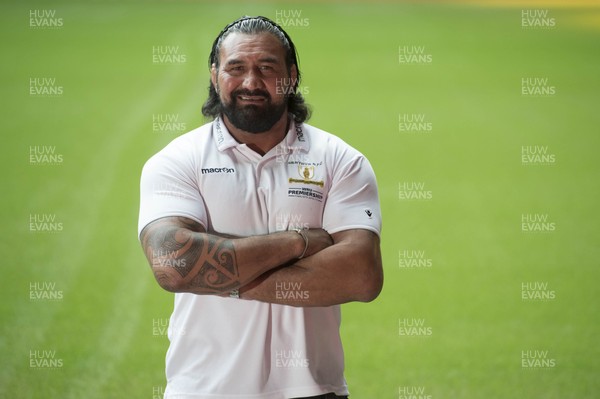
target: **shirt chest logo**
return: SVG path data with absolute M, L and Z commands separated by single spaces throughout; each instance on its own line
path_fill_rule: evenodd
M 291 177 L 288 179 L 289 183 L 298 183 L 312 185 L 316 185 L 320 187 L 324 187 L 324 181 L 320 180 L 314 180 L 315 172 L 315 165 L 299 164 L 297 166 L 297 170 L 299 178 Z
M 322 167 L 322 163 L 297 162 L 295 168 L 288 163 L 290 166 L 290 171 L 294 171 L 293 176 L 288 178 L 290 185 L 288 189 L 288 197 L 303 198 L 314 200 L 322 202 L 324 198 L 324 194 L 322 190 L 324 186 L 324 181 L 316 179 L 318 168 Z M 318 186 L 313 188 L 312 186 Z
M 226 167 L 216 167 L 214 168 L 202 168 L 201 171 L 202 174 L 230 174 L 235 173 L 235 169 L 234 168 Z

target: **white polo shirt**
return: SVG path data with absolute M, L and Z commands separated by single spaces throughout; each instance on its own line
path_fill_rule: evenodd
M 166 216 L 184 216 L 202 224 L 209 233 L 221 233 L 239 236 L 261 235 L 294 228 L 322 228 L 331 233 L 352 229 L 367 229 L 379 234 L 381 227 L 380 209 L 374 172 L 366 158 L 339 138 L 309 125 L 292 123 L 284 140 L 263 156 L 233 138 L 221 119 L 217 119 L 175 139 L 146 163 L 142 173 L 138 233 L 150 222 Z M 311 396 L 332 392 L 341 395 L 349 394 L 343 374 L 344 358 L 339 332 L 340 306 L 305 308 L 205 295 L 175 293 L 175 303 L 168 330 L 170 344 L 166 359 L 167 385 L 164 398 L 191 399 L 282 399 Z M 308 294 L 297 285 L 281 287 L 281 295 L 292 295 L 297 299 Z

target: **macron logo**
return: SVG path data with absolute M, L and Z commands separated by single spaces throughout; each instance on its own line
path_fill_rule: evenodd
M 222 167 L 224 168 L 202 168 L 201 171 L 202 174 L 223 173 L 233 173 L 236 171 L 232 168 Z

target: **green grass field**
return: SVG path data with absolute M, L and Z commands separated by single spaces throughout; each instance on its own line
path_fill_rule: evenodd
M 172 296 L 155 284 L 136 238 L 139 174 L 144 161 L 178 135 L 204 123 L 200 112 L 208 82 L 207 58 L 212 41 L 225 24 L 242 15 L 294 15 L 301 26 L 282 23 L 299 48 L 305 95 L 315 111 L 310 123 L 337 134 L 369 156 L 377 174 L 384 217 L 382 245 L 386 278 L 383 294 L 373 303 L 343 305 L 343 331 L 352 399 L 414 398 L 596 398 L 600 396 L 599 235 L 600 165 L 600 8 L 532 6 L 501 8 L 456 5 L 348 4 L 331 2 L 210 4 L 184 0 L 145 2 L 107 1 L 51 3 L 24 1 L 0 5 L 2 103 L 2 253 L 4 276 L 0 281 L 0 398 L 158 398 L 164 389 L 165 324 L 172 308 Z M 154 62 L 156 47 L 172 51 L 172 62 Z M 526 15 L 540 26 L 523 26 L 522 10 L 547 11 Z M 419 325 L 414 335 L 405 335 L 411 323 Z

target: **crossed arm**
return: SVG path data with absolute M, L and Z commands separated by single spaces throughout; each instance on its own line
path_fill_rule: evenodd
M 322 229 L 304 230 L 308 243 L 304 257 L 298 260 L 305 248 L 305 241 L 301 235 L 294 231 L 279 232 L 266 235 L 241 238 L 231 238 L 207 233 L 200 224 L 184 217 L 167 217 L 156 220 L 144 228 L 141 234 L 142 246 L 158 283 L 165 289 L 172 292 L 188 292 L 198 294 L 227 295 L 232 289 L 239 289 L 241 298 L 297 306 L 326 306 L 353 301 L 370 301 L 377 297 L 382 287 L 383 277 L 378 236 L 368 230 L 352 229 L 330 235 Z

